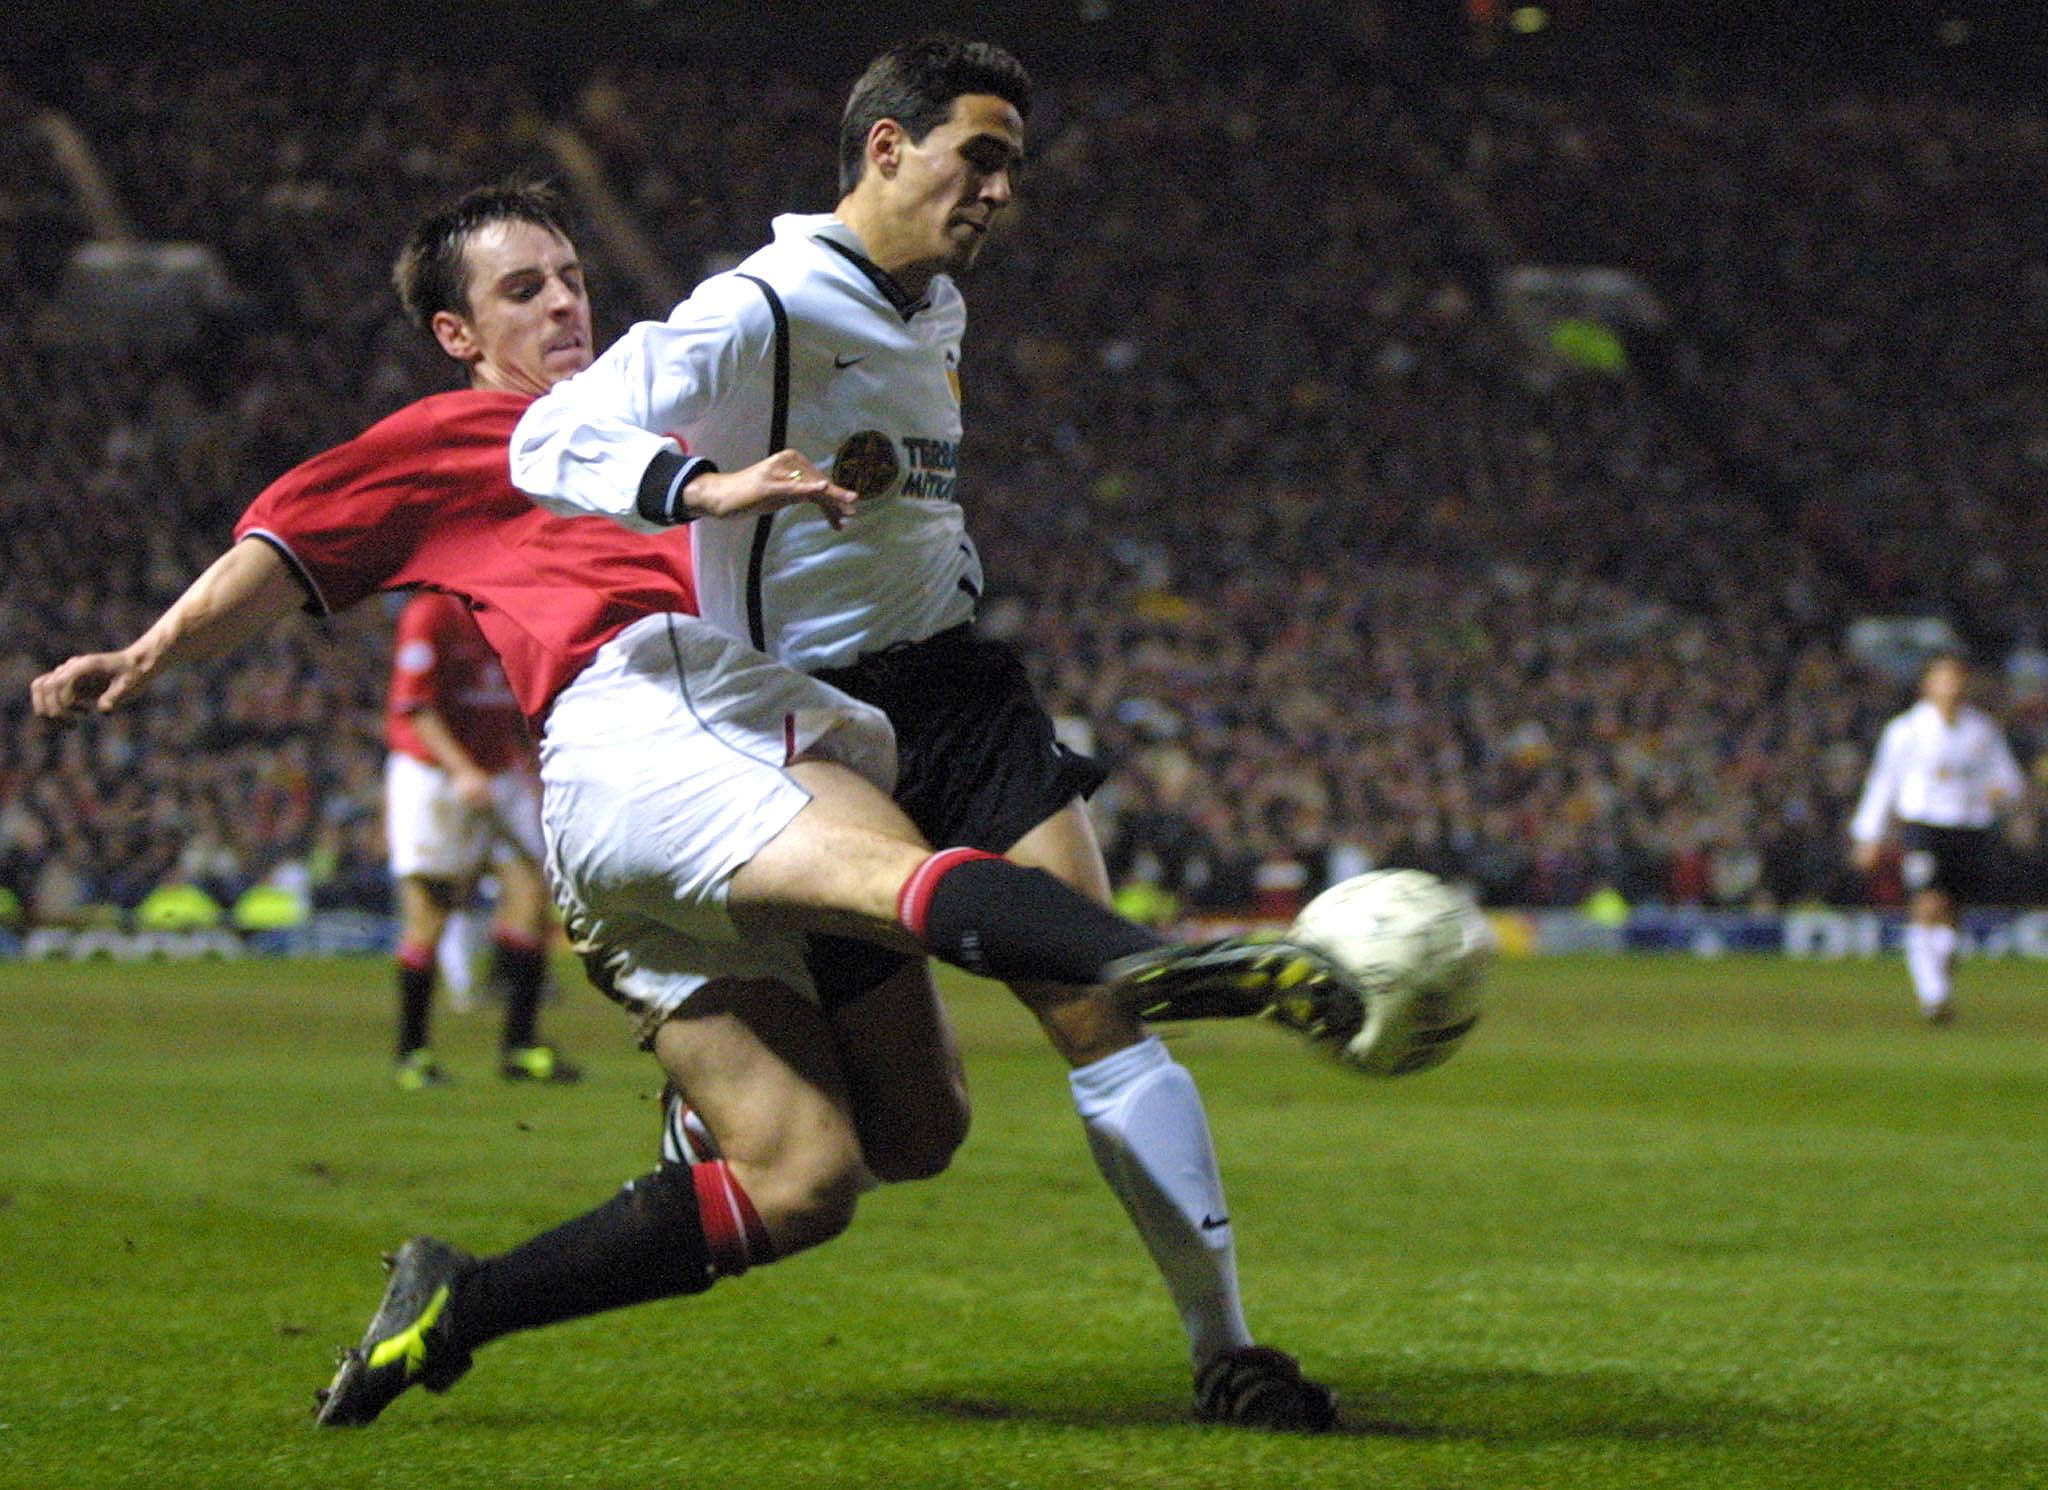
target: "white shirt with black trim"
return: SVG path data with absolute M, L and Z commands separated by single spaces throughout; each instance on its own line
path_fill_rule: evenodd
M 914 305 L 866 259 L 856 234 L 830 215 L 784 215 L 774 221 L 774 239 L 731 271 L 708 278 L 663 321 L 638 323 L 589 367 L 533 403 L 510 442 L 513 483 L 557 514 L 600 514 L 640 531 L 657 530 L 668 513 L 639 502 L 642 478 L 676 435 L 692 454 L 734 471 L 768 456 L 775 401 L 775 320 L 768 300 L 749 274 L 773 287 L 789 320 L 787 443 L 862 497 L 857 515 L 839 532 L 809 503 L 775 513 L 757 560 L 757 518 L 698 520 L 691 528 L 702 614 L 721 628 L 748 640 L 758 615 L 762 650 L 804 671 L 843 665 L 894 643 L 924 639 L 972 618 L 984 579 L 955 496 L 961 433 L 958 368 L 966 308 L 950 278 L 938 275 Z
M 1923 700 L 1890 721 L 1884 730 L 1850 826 L 1851 839 L 1866 843 L 1881 840 L 1893 819 L 1936 827 L 1987 828 L 1994 823 L 1998 809 L 2018 798 L 2025 784 L 2020 769 L 2001 731 L 1989 715 L 1973 707 L 1963 706 L 1950 724 L 1932 704 Z

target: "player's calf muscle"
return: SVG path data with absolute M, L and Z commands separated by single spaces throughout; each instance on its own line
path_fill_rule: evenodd
M 1038 1019 L 1052 1044 L 1070 1066 L 1085 1066 L 1137 1043 L 1144 1035 L 1144 1026 L 1121 1010 L 1101 989 L 1021 981 L 1010 985 L 1014 994 Z

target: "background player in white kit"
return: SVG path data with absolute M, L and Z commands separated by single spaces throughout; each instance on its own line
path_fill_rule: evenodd
M 997 47 L 933 36 L 879 56 L 852 89 L 839 134 L 841 200 L 833 214 L 776 218 L 773 242 L 699 288 L 662 323 L 643 323 L 523 415 L 512 444 L 513 481 L 553 511 L 603 514 L 643 531 L 670 523 L 696 457 L 734 469 L 788 445 L 863 498 L 845 531 L 794 507 L 760 520 L 695 524 L 692 536 L 703 615 L 772 655 L 884 710 L 895 727 L 902 764 L 896 799 L 931 842 L 974 846 L 1041 868 L 1106 905 L 1112 888 L 1081 799 L 1103 780 L 1099 766 L 1063 748 L 1017 657 L 971 633 L 983 572 L 957 500 L 964 303 L 951 277 L 969 268 L 1013 192 L 1031 86 L 1017 61 Z M 1132 1217 L 1170 1288 L 1190 1341 L 1199 1417 L 1258 1426 L 1319 1429 L 1334 1422 L 1332 1396 L 1279 1351 L 1253 1344 L 1240 1301 L 1231 1226 L 1200 1095 L 1189 1072 L 1099 990 L 1013 982 L 1071 1067 L 1071 1090 L 1099 1168 Z M 924 971 L 843 947 L 813 958 L 821 995 L 853 997 Z
M 415 1090 L 449 1079 L 428 1048 L 432 998 L 441 944 L 454 912 L 468 904 L 487 865 L 501 887 L 492 926 L 492 978 L 505 1004 L 500 1069 L 505 1080 L 564 1083 L 578 1080 L 580 1071 L 537 1038 L 537 1016 L 546 978 L 546 941 L 552 930 L 551 904 L 541 871 L 540 787 L 533 747 L 508 681 L 462 601 L 445 593 L 423 590 L 407 600 L 397 624 L 387 709 L 386 832 L 399 907 L 397 1081 L 402 1089 Z
M 1896 820 L 1903 850 L 1902 877 L 1910 898 L 1905 940 L 1906 959 L 1922 1015 L 1932 1024 L 1946 1024 L 1954 1018 L 1951 990 L 1961 904 L 1985 899 L 2001 856 L 1995 825 L 1999 813 L 2018 803 L 2025 780 L 2004 736 L 1989 714 L 1965 702 L 1969 683 L 1968 664 L 1959 656 L 1943 653 L 1929 662 L 1922 676 L 1920 701 L 1886 724 L 1850 826 L 1853 864 L 1866 874 L 1877 866 L 1883 841 Z

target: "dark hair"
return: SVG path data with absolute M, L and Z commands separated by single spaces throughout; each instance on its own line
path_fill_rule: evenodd
M 998 46 L 937 33 L 895 46 L 872 61 L 851 90 L 841 121 L 839 141 L 839 172 L 841 194 L 852 190 L 864 171 L 866 139 L 874 124 L 883 119 L 895 119 L 915 144 L 950 116 L 955 99 L 967 94 L 987 94 L 1002 98 L 1028 118 L 1031 92 L 1030 78 L 1016 58 Z
M 406 315 L 423 329 L 431 330 L 433 317 L 443 309 L 468 317 L 466 249 L 473 233 L 497 222 L 526 222 L 551 230 L 567 240 L 571 237 L 567 202 L 550 184 L 521 181 L 476 188 L 417 223 L 393 265 L 392 280 Z

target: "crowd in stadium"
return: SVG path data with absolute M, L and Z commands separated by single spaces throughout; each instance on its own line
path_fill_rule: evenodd
M 968 285 L 966 507 L 991 577 L 985 624 L 1022 644 L 1050 698 L 1116 772 L 1097 803 L 1113 867 L 1198 907 L 1238 908 L 1376 863 L 1415 864 L 1473 883 L 1491 904 L 1573 905 L 1604 885 L 1633 900 L 1741 906 L 1861 898 L 1843 827 L 1878 727 L 1909 692 L 1852 655 L 1846 629 L 1867 613 L 1944 616 L 1975 649 L 1983 690 L 2039 787 L 2013 830 L 2038 875 L 2048 810 L 2048 656 L 2034 627 L 2048 582 L 2048 406 L 2036 360 L 2048 314 L 2048 119 L 2034 103 L 1917 97 L 1879 102 L 1840 90 L 1551 92 L 1497 82 L 1412 90 L 1325 63 L 1222 77 L 1167 62 L 1144 75 L 1044 76 L 1017 220 Z M 453 377 L 390 296 L 388 259 L 412 218 L 467 185 L 512 173 L 559 175 L 545 126 L 568 124 L 680 289 L 759 242 L 774 211 L 829 208 L 838 75 L 668 87 L 643 68 L 600 71 L 544 108 L 516 73 L 416 62 L 257 64 L 191 56 L 108 58 L 29 84 L 0 75 L 0 514 L 0 883 L 30 918 L 61 923 L 185 878 L 226 899 L 265 877 L 307 884 L 320 904 L 379 906 L 389 897 L 377 824 L 388 622 L 379 610 L 290 630 L 231 664 L 164 680 L 144 709 L 68 733 L 27 717 L 27 679 L 68 653 L 133 637 L 224 542 L 235 514 L 278 471 Z M 58 108 L 88 142 L 138 237 L 212 244 L 233 288 L 189 341 L 91 335 L 68 321 L 60 272 L 89 226 L 31 119 Z M 1496 299 L 1498 275 L 1522 262 L 1620 265 L 1655 287 L 1673 332 L 1627 371 L 1532 382 Z M 603 334 L 661 306 L 594 218 L 585 233 Z

